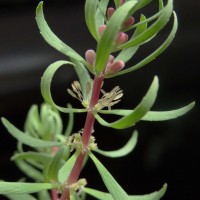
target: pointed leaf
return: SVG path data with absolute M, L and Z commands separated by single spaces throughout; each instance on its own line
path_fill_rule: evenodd
M 98 40 L 98 36 L 96 24 L 96 13 L 98 2 L 98 0 L 86 0 L 85 5 L 85 20 L 88 28 L 93 37 L 97 40 Z
M 31 159 L 42 163 L 45 164 L 49 163 L 51 161 L 52 157 L 52 156 L 46 153 L 38 152 L 39 153 L 30 151 L 29 152 L 17 153 L 10 159 L 14 160 Z
M 107 62 L 110 54 L 113 48 L 114 41 L 119 31 L 121 26 L 124 21 L 130 14 L 131 9 L 136 5 L 137 1 L 135 0 L 131 1 L 129 1 L 125 3 L 116 10 L 111 18 L 108 23 L 106 28 L 101 37 L 98 44 L 96 54 L 96 71 L 98 75 L 100 75 L 106 65 Z M 106 49 L 105 47 L 106 45 Z
M 134 13 L 135 12 L 140 9 L 144 7 L 152 1 L 153 0 L 139 0 L 137 4 L 134 8 L 132 12 Z
M 96 152 L 103 155 L 107 157 L 111 157 L 113 158 L 125 156 L 131 152 L 135 147 L 137 142 L 138 134 L 137 130 L 136 132 L 135 130 L 134 132 L 129 140 L 126 144 L 126 145 L 121 148 L 117 150 L 111 151 L 105 151 L 98 149 L 95 150 L 95 152 Z
M 14 194 L 5 194 L 7 195 L 3 195 L 5 196 L 9 199 L 12 200 L 37 200 L 34 196 L 27 194 L 16 194 L 18 195 Z
M 154 103 L 156 99 L 158 88 L 158 79 L 155 75 L 155 77 L 148 91 L 139 104 L 129 115 L 125 116 L 118 120 L 112 123 L 109 123 L 107 122 L 103 119 L 96 113 L 95 112 L 95 117 L 98 121 L 98 122 L 104 126 L 105 126 L 117 129 L 121 129 L 130 127 L 135 125 L 136 121 L 137 122 L 150 110 Z
M 69 108 L 61 107 L 55 104 L 55 103 L 52 98 L 51 93 L 51 84 L 53 77 L 55 73 L 62 65 L 67 64 L 74 66 L 74 64 L 70 62 L 66 61 L 58 61 L 56 62 L 55 62 L 48 67 L 44 73 L 42 78 L 41 81 L 41 92 L 43 97 L 50 105 L 54 107 L 58 110 L 62 112 L 68 113 L 73 112 L 86 112 L 86 110 L 84 109 L 79 109 Z
M 142 23 L 138 25 L 136 29 L 132 38 L 136 37 L 141 34 L 145 31 L 146 31 L 147 27 L 147 22 L 144 21 L 146 21 L 146 17 L 142 14 L 140 17 L 140 22 Z
M 167 185 L 165 184 L 159 191 L 153 192 L 149 194 L 141 195 L 129 195 L 128 200 L 158 200 L 165 194 Z M 114 199 L 111 194 L 104 192 L 89 188 L 86 187 L 82 190 L 86 193 L 100 200 L 114 200 Z
M 39 114 L 38 110 L 38 106 L 36 105 L 32 105 L 28 112 L 26 120 L 24 126 L 25 132 L 29 132 L 32 136 L 37 137 L 41 136 L 40 135 L 40 131 L 38 131 L 41 127 Z
M 115 61 L 117 61 L 121 60 L 125 62 L 125 63 L 129 61 L 137 51 L 139 48 L 139 46 L 133 46 L 135 47 L 126 48 L 121 51 L 117 56 L 115 59 Z M 106 77 L 107 79 L 107 76 Z
M 115 6 L 117 9 L 120 5 L 120 0 L 114 0 L 115 4 Z
M 72 62 L 74 63 L 76 67 L 75 66 L 75 70 L 79 79 L 79 81 L 81 85 L 82 92 L 84 99 L 87 99 L 88 98 L 87 96 L 87 86 L 88 84 L 91 80 L 91 78 L 87 70 L 83 64 L 79 62 L 75 61 Z M 90 98 L 89 96 L 89 100 Z
M 64 133 L 64 136 L 67 137 L 71 135 L 73 129 L 74 121 L 74 114 L 72 111 L 70 114 L 69 112 L 69 117 L 66 129 Z M 72 106 L 70 104 L 66 105 L 70 108 L 72 108 Z
M 47 23 L 45 20 L 43 12 L 43 2 L 40 2 L 36 10 L 36 21 L 38 26 L 40 30 L 40 32 L 43 37 L 47 43 L 65 55 L 76 60 L 81 61 L 84 63 L 85 62 L 83 58 L 70 47 L 64 43 L 52 32 Z
M 149 194 L 141 195 L 131 195 L 129 196 L 129 200 L 159 200 L 163 197 L 165 193 L 167 188 L 167 184 L 164 184 L 162 188 L 158 191 L 153 192 Z
M 107 5 L 108 7 L 109 0 L 101 0 L 98 4 L 97 10 L 96 13 L 96 26 L 98 31 L 99 26 L 104 24 L 106 21 L 107 20 L 106 17 Z
M 112 77 L 117 76 L 128 73 L 132 72 L 144 66 L 155 59 L 158 56 L 166 49 L 168 48 L 168 47 L 171 43 L 174 38 L 177 31 L 178 25 L 177 17 L 175 13 L 173 13 L 174 15 L 174 22 L 172 30 L 167 38 L 161 46 L 148 56 L 144 59 L 135 65 L 127 69 L 121 71 L 113 75 L 107 76 L 107 78 L 110 77 L 108 78 Z
M 77 152 L 75 152 L 66 162 L 60 169 L 58 173 L 58 180 L 60 183 L 64 183 L 68 178 L 75 163 L 78 155 L 77 156 Z
M 63 162 L 64 148 L 60 148 L 56 153 L 51 161 L 48 166 L 46 170 L 46 178 L 50 181 L 55 180 L 53 181 L 57 181 L 58 177 L 58 172 Z
M 31 147 L 48 147 L 61 146 L 65 143 L 58 142 L 54 142 L 46 141 L 39 139 L 34 138 L 26 134 L 18 129 L 7 120 L 8 119 L 2 118 L 2 122 L 7 129 L 10 134 L 15 138 L 22 143 L 27 145 Z
M 58 186 L 57 184 L 47 183 L 30 183 L 10 182 L 6 182 L 2 181 L 1 183 L 0 181 L 0 194 L 16 194 L 33 193 L 38 192 L 44 190 L 52 189 L 54 188 L 58 188 Z
M 47 190 L 43 190 L 43 191 L 38 192 L 38 200 L 52 200 L 48 191 Z
M 195 102 L 193 102 L 181 108 L 175 110 L 167 111 L 151 111 L 147 112 L 147 114 L 140 120 L 149 121 L 162 121 L 174 119 L 183 115 L 190 111 L 195 105 Z M 131 110 L 121 110 L 115 109 L 117 110 L 113 110 L 107 111 L 109 110 L 103 110 L 99 111 L 100 113 L 105 114 L 113 114 L 122 116 L 126 116 L 130 114 L 133 111 Z
M 96 167 L 100 174 L 105 185 L 112 196 L 114 200 L 128 200 L 128 196 L 126 192 L 123 189 L 117 182 L 110 173 L 102 164 L 94 155 L 95 154 L 90 153 L 89 155 L 90 157 L 93 161 Z
M 15 160 L 15 162 L 18 168 L 25 174 L 26 174 L 26 176 L 36 181 L 43 182 L 44 180 L 44 178 L 42 172 L 32 166 L 26 162 L 22 160 Z
M 84 192 L 92 196 L 93 197 L 94 197 L 99 200 L 114 200 L 111 194 L 97 190 L 90 188 L 84 187 L 83 190 Z
M 167 23 L 168 22 L 173 11 L 173 0 L 168 0 L 168 2 L 166 6 L 162 9 L 162 13 L 156 21 L 145 31 L 136 37 L 130 40 L 124 44 L 121 45 L 117 48 L 120 49 L 131 47 L 137 45 L 143 44 L 143 43 L 151 38 L 163 28 Z

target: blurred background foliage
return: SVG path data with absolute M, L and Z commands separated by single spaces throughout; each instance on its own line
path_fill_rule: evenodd
M 194 100 L 196 101 L 196 107 L 186 115 L 176 120 L 156 123 L 144 122 L 138 123 L 135 128 L 139 131 L 139 141 L 135 151 L 125 158 L 110 160 L 106 158 L 100 158 L 127 192 L 133 194 L 140 194 L 147 193 L 159 188 L 166 182 L 168 183 L 168 190 L 163 200 L 177 199 L 184 200 L 196 199 L 198 192 L 198 181 L 200 152 L 198 148 L 200 136 L 198 124 L 200 119 L 199 107 L 200 63 L 199 65 L 200 42 L 199 38 L 200 32 L 200 1 L 194 0 L 186 1 L 174 0 L 174 8 L 177 13 L 179 21 L 179 27 L 177 35 L 171 46 L 158 58 L 137 72 L 107 80 L 105 86 L 106 91 L 111 89 L 117 84 L 124 90 L 125 96 L 119 106 L 125 108 L 133 108 L 140 100 L 149 86 L 154 75 L 158 75 L 160 82 L 160 88 L 157 100 L 154 106 L 154 110 L 166 110 L 181 107 Z M 65 57 L 47 44 L 40 35 L 35 20 L 35 9 L 39 1 L 33 0 L 0 0 L 0 115 L 7 118 L 18 127 L 22 129 L 26 114 L 32 104 L 39 104 L 43 102 L 40 92 L 40 79 L 44 71 L 49 64 Z M 44 5 L 44 13 L 51 28 L 62 40 L 82 55 L 89 48 L 95 49 L 95 43 L 86 28 L 84 18 L 84 0 L 77 0 L 69 1 L 65 0 L 49 1 L 45 0 Z M 1 162 L 0 167 L 0 179 L 11 181 L 15 181 L 22 177 L 21 173 L 9 159 L 16 147 L 16 141 L 8 134 L 1 124 L 0 126 L 0 144 L 1 148 L 0 155 Z M 58 104 L 64 105 L 72 101 L 74 106 L 79 106 L 79 102 L 73 100 L 67 93 L 67 89 L 76 77 L 72 69 L 64 68 L 57 72 L 52 90 L 55 100 Z M 121 132 L 101 127 L 96 123 L 95 135 L 100 149 L 111 149 L 119 147 L 127 140 L 132 132 L 132 128 Z M 142 47 L 131 62 L 135 63 L 156 48 L 163 40 L 167 36 L 169 25 L 154 40 Z M 83 170 L 83 177 L 87 177 L 89 185 L 104 190 L 94 166 L 90 165 Z M 78 114 L 75 118 L 75 124 L 78 120 L 78 124 L 73 130 L 77 131 L 83 127 L 84 115 Z M 145 15 L 151 15 L 156 8 L 156 4 L 152 5 L 144 10 Z M 62 115 L 63 120 L 67 121 L 67 115 Z M 137 13 L 135 17 L 137 21 L 139 15 Z

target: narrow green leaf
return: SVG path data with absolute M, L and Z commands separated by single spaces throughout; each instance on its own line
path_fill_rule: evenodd
M 55 180 L 53 181 L 57 181 L 58 177 L 58 172 L 63 162 L 64 148 L 60 148 L 54 156 L 50 163 L 49 164 L 46 170 L 46 176 L 47 176 L 46 178 L 50 181 Z
M 135 147 L 137 142 L 138 134 L 137 130 L 136 132 L 135 130 L 131 137 L 126 144 L 126 145 L 121 148 L 117 150 L 111 151 L 105 151 L 98 149 L 95 150 L 95 152 L 96 152 L 103 155 L 107 157 L 111 157 L 113 158 L 125 156 L 131 152 Z
M 135 37 L 127 42 L 119 46 L 118 49 L 121 49 L 126 48 L 143 44 L 143 43 L 151 38 L 163 28 L 167 23 L 168 22 L 173 11 L 173 0 L 168 0 L 168 2 L 166 6 L 162 9 L 162 13 L 156 21 L 145 31 L 136 37 Z
M 87 86 L 89 82 L 90 84 L 91 78 L 88 72 L 88 71 L 82 63 L 75 61 L 72 62 L 74 63 L 76 67 L 75 66 L 75 70 L 79 79 L 79 83 L 80 81 L 83 97 L 84 99 L 88 99 L 89 98 L 90 100 L 90 95 L 87 94 Z
M 147 22 L 144 21 L 146 21 L 146 17 L 142 14 L 140 17 L 140 20 L 141 24 L 138 25 L 136 29 L 132 38 L 136 37 L 141 34 L 145 31 L 146 31 L 147 27 Z M 143 21 L 145 23 L 142 23 Z
M 16 194 L 18 195 L 14 194 L 5 194 L 7 195 L 3 195 L 5 196 L 9 199 L 12 200 L 37 200 L 34 196 L 27 194 Z
M 40 171 L 32 166 L 26 162 L 22 160 L 15 160 L 15 162 L 19 169 L 25 174 L 26 174 L 26 176 L 34 180 L 39 182 L 43 182 L 44 180 L 43 176 L 41 172 L 42 171 Z
M 156 99 L 158 88 L 158 78 L 155 76 L 153 81 L 149 89 L 144 97 L 137 107 L 133 110 L 132 111 L 129 115 L 125 116 L 118 120 L 112 123 L 109 123 L 107 122 L 103 119 L 96 113 L 95 112 L 95 117 L 98 121 L 98 122 L 104 126 L 105 126 L 117 129 L 121 129 L 130 127 L 135 125 L 136 121 L 137 122 L 150 110 L 154 103 Z
M 139 0 L 137 4 L 132 11 L 133 13 L 140 9 L 144 7 L 152 1 L 153 0 Z
M 98 31 L 99 26 L 104 24 L 106 21 L 107 20 L 106 17 L 107 5 L 108 7 L 109 0 L 101 0 L 98 4 L 97 10 L 96 13 L 96 26 Z
M 80 61 L 84 63 L 85 61 L 83 58 L 70 47 L 64 43 L 52 32 L 47 23 L 45 20 L 43 12 L 43 2 L 40 2 L 36 10 L 36 21 L 39 28 L 41 34 L 47 43 L 65 55 L 76 60 Z
M 135 0 L 131 1 L 129 1 L 125 3 L 116 10 L 111 18 L 108 23 L 106 28 L 101 37 L 98 44 L 96 54 L 96 71 L 98 75 L 100 75 L 106 65 L 108 59 L 111 52 L 113 48 L 114 41 L 119 31 L 121 26 L 124 21 L 130 14 L 131 9 L 136 5 L 137 1 Z M 105 47 L 106 45 L 106 49 Z
M 114 0 L 115 4 L 115 6 L 117 9 L 120 5 L 120 0 Z
M 74 123 L 74 114 L 72 111 L 70 114 L 69 112 L 69 117 L 66 129 L 64 133 L 64 136 L 67 137 L 71 135 Z M 72 106 L 70 104 L 66 105 L 70 108 L 72 108 Z
M 174 119 L 183 115 L 190 111 L 195 105 L 195 102 L 193 102 L 181 108 L 175 110 L 167 111 L 151 111 L 147 112 L 147 114 L 140 120 L 149 121 L 162 121 Z M 129 115 L 132 111 L 133 110 L 123 110 L 117 109 L 115 110 L 100 110 L 99 113 L 106 114 L 112 114 L 116 115 L 125 116 Z
M 18 129 L 7 120 L 8 119 L 2 118 L 2 122 L 10 134 L 15 138 L 22 143 L 27 145 L 31 147 L 48 147 L 61 146 L 65 143 L 58 142 L 54 142 L 46 141 L 34 138 L 26 134 Z
M 126 31 L 131 30 L 136 28 L 140 25 L 146 23 L 146 24 L 154 20 L 159 17 L 162 13 L 163 12 L 162 9 L 161 10 L 150 17 L 143 21 L 138 21 L 140 22 L 135 23 L 131 26 L 126 29 Z
M 162 197 L 163 197 L 166 191 L 167 185 L 165 184 L 159 191 L 153 192 L 149 194 L 141 195 L 129 195 L 128 200 L 158 200 Z M 111 194 L 104 192 L 89 188 L 86 187 L 82 190 L 86 193 L 100 200 L 114 200 L 114 199 Z
M 58 173 L 58 180 L 60 183 L 64 183 L 68 178 L 75 163 L 78 155 L 76 151 L 66 162 L 60 169 Z
M 167 188 L 167 184 L 164 184 L 162 188 L 158 191 L 153 192 L 149 194 L 141 195 L 131 195 L 129 196 L 129 200 L 159 200 L 163 197 L 165 193 Z
M 56 62 L 55 62 L 48 67 L 44 73 L 42 78 L 41 81 L 41 92 L 43 97 L 50 105 L 54 107 L 60 111 L 65 113 L 76 112 L 86 112 L 86 109 L 79 109 L 69 108 L 61 107 L 55 104 L 55 103 L 52 98 L 51 93 L 51 84 L 53 77 L 55 73 L 62 65 L 67 64 L 74 66 L 74 64 L 70 62 L 66 61 L 58 61 Z
M 46 140 L 52 140 L 50 139 L 56 135 L 61 134 L 62 134 L 63 126 L 61 117 L 57 109 L 54 108 L 50 105 L 46 103 L 43 103 L 41 107 L 40 116 L 40 129 L 37 131 L 40 132 L 41 138 L 45 139 Z
M 88 28 L 93 37 L 97 40 L 98 40 L 98 36 L 96 24 L 96 14 L 98 2 L 98 0 L 86 0 L 85 5 L 85 20 Z
M 16 153 L 14 156 L 13 155 L 11 159 L 14 160 L 31 159 L 42 163 L 45 164 L 49 163 L 52 159 L 52 156 L 46 153 L 38 152 L 28 151 L 30 152 Z
M 43 190 L 43 191 L 38 192 L 38 200 L 52 200 L 48 191 L 47 190 Z M 22 200 L 22 199 L 21 198 L 21 200 Z M 26 199 L 25 198 L 25 200 L 26 200 Z
M 99 200 L 114 200 L 111 194 L 104 192 L 100 191 L 90 188 L 84 187 L 83 191 L 93 197 L 94 197 Z
M 162 10 L 164 8 L 164 4 L 162 0 L 159 0 L 159 10 Z
M 123 60 L 125 63 L 129 61 L 137 51 L 139 48 L 139 46 L 134 46 L 136 47 L 132 47 L 124 49 L 119 53 L 115 59 L 115 61 Z M 106 77 L 107 79 L 107 76 Z
M 174 11 L 173 15 L 174 13 L 174 22 L 172 30 L 167 38 L 161 46 L 148 56 L 144 59 L 135 65 L 127 69 L 121 71 L 113 75 L 107 76 L 107 78 L 111 78 L 112 77 L 117 76 L 128 73 L 132 72 L 144 66 L 153 60 L 158 56 L 166 49 L 168 48 L 168 47 L 171 43 L 174 38 L 177 31 L 178 25 L 177 17 Z
M 0 194 L 16 194 L 33 193 L 38 192 L 44 190 L 52 189 L 54 188 L 58 188 L 58 184 L 46 183 L 29 183 L 11 182 L 2 182 L 4 181 L 0 182 Z
M 36 137 L 36 138 L 40 136 L 40 131 L 39 131 L 41 127 L 39 114 L 38 110 L 38 106 L 36 105 L 32 105 L 28 112 L 26 120 L 24 126 L 25 132 L 27 132 L 31 134 L 32 136 Z
M 123 189 L 117 182 L 110 173 L 102 164 L 94 155 L 95 154 L 90 153 L 89 155 L 90 157 L 93 161 L 96 167 L 100 174 L 105 185 L 112 196 L 114 200 L 128 200 L 128 196 L 126 192 Z

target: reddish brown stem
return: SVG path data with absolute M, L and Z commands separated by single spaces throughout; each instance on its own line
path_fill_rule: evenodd
M 90 105 L 87 114 L 83 132 L 82 137 L 82 142 L 85 148 L 87 149 L 90 141 L 90 137 L 93 131 L 93 130 L 95 119 L 93 112 L 94 107 L 98 102 L 104 76 L 99 77 L 95 76 L 93 86 L 92 97 L 91 95 Z M 70 174 L 67 182 L 67 186 L 69 186 L 74 183 L 77 182 L 81 171 L 85 154 L 84 152 L 81 152 L 78 157 Z M 70 200 L 70 192 L 68 187 L 66 187 L 66 188 L 62 195 L 60 200 Z
M 51 192 L 51 194 L 52 200 L 58 200 L 58 194 L 56 189 L 52 189 Z

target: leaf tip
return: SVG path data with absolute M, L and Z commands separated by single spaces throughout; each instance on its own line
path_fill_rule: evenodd
M 5 125 L 5 124 L 7 120 L 3 117 L 1 117 L 1 120 L 4 125 Z
M 38 14 L 38 13 L 42 8 L 43 10 L 43 1 L 41 1 L 38 5 L 36 9 L 36 14 Z

